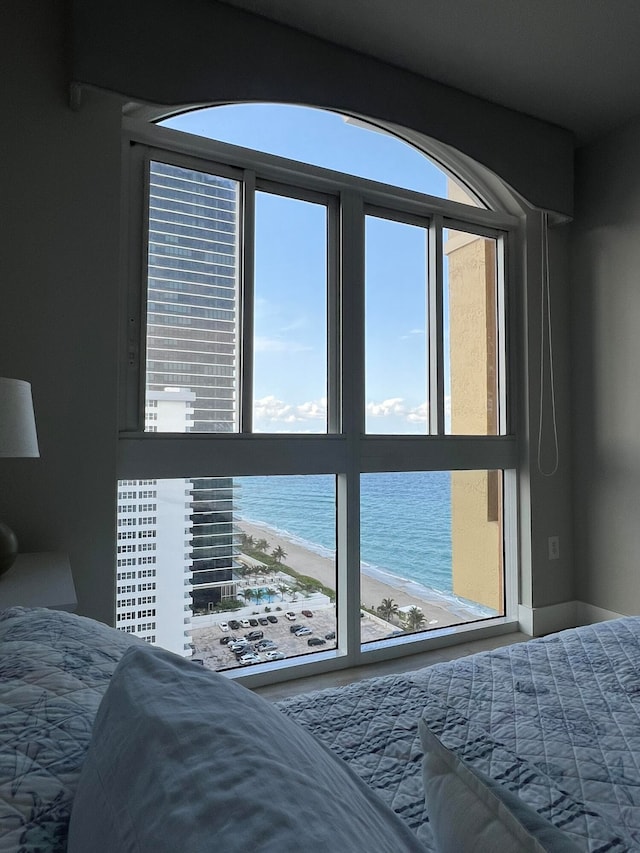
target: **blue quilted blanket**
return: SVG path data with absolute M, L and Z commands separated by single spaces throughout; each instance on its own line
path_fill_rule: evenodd
M 422 789 L 421 749 L 416 726 L 420 715 L 447 746 L 480 770 L 503 783 L 555 825 L 565 830 L 580 848 L 592 852 L 640 850 L 640 618 L 633 617 L 589 626 L 434 666 L 406 675 L 380 678 L 280 701 L 279 708 L 296 719 L 345 759 L 416 832 L 427 848 L 433 848 Z
M 421 716 L 446 745 L 477 768 L 503 783 L 557 826 L 564 829 L 585 852 L 640 850 L 640 618 L 629 618 L 570 631 L 402 675 L 374 679 L 339 688 L 305 694 L 277 704 L 282 711 L 302 724 L 344 759 L 405 820 L 428 850 L 433 848 L 423 791 L 418 720 Z M 0 613 L 0 853 L 64 853 L 69 813 L 97 707 L 119 658 L 134 638 L 88 619 L 53 611 L 13 608 Z
M 13 608 L 0 612 L 0 853 L 60 853 L 65 851 L 70 810 L 79 774 L 89 742 L 94 717 L 111 675 L 125 648 L 138 640 L 88 619 L 55 611 Z

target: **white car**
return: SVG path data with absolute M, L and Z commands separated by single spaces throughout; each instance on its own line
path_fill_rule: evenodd
M 242 665 L 248 665 L 262 662 L 262 658 L 258 655 L 254 653 L 248 653 L 241 656 L 238 662 Z
M 300 628 L 294 632 L 295 636 L 299 637 L 309 635 L 313 633 L 311 629 L 307 627 L 302 627 Z
M 286 656 L 283 652 L 279 651 L 267 651 L 265 654 L 265 658 L 269 661 L 281 660 L 286 658 Z
M 227 622 L 223 622 L 218 624 L 221 631 L 226 632 L 230 631 L 229 630 L 229 626 Z
M 296 617 L 295 613 L 291 611 L 287 611 L 284 615 L 290 621 L 295 621 Z
M 240 619 L 240 624 L 242 628 L 248 628 L 250 627 L 250 623 L 248 619 Z

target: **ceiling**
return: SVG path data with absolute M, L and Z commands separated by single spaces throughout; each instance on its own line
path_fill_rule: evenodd
M 573 131 L 579 143 L 590 141 L 640 113 L 640 2 L 636 0 L 428 0 L 222 0 L 228 4 L 239 7 L 487 99 L 556 124 Z

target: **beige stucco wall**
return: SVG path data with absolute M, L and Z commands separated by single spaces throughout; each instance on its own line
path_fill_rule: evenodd
M 449 264 L 449 306 L 451 393 L 451 433 L 462 435 L 490 435 L 497 433 L 497 392 L 496 373 L 495 246 L 493 241 L 454 231 L 445 248 Z M 493 471 L 458 471 L 452 473 L 451 495 L 452 507 L 452 568 L 454 593 L 503 613 L 504 595 L 502 544 L 502 505 L 500 479 Z

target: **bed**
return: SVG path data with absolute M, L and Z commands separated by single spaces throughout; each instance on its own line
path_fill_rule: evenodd
M 515 800 L 568 843 L 565 849 L 603 852 L 640 849 L 640 618 L 627 618 L 572 630 L 410 673 L 367 680 L 349 686 L 300 695 L 273 706 L 228 680 L 88 619 L 55 611 L 12 608 L 0 614 L 0 853 L 47 851 L 87 851 L 210 849 L 204 841 L 176 847 L 169 837 L 148 847 L 110 837 L 130 820 L 132 837 L 159 831 L 150 812 L 186 814 L 186 827 L 215 814 L 215 849 L 287 850 L 286 833 L 304 850 L 430 851 L 445 849 L 434 833 L 437 791 L 425 768 L 433 748 L 453 757 L 451 766 L 497 791 L 503 813 Z M 358 841 L 329 846 L 327 838 L 341 831 L 340 814 Z M 164 714 L 165 697 L 178 682 L 183 706 Z M 120 799 L 100 804 L 106 777 Z M 104 842 L 87 844 L 86 831 L 94 831 Z M 132 823 L 139 813 L 145 815 L 143 830 Z M 100 814 L 109 812 L 112 826 L 100 822 Z M 526 849 L 562 849 L 556 840 L 550 846 Z

